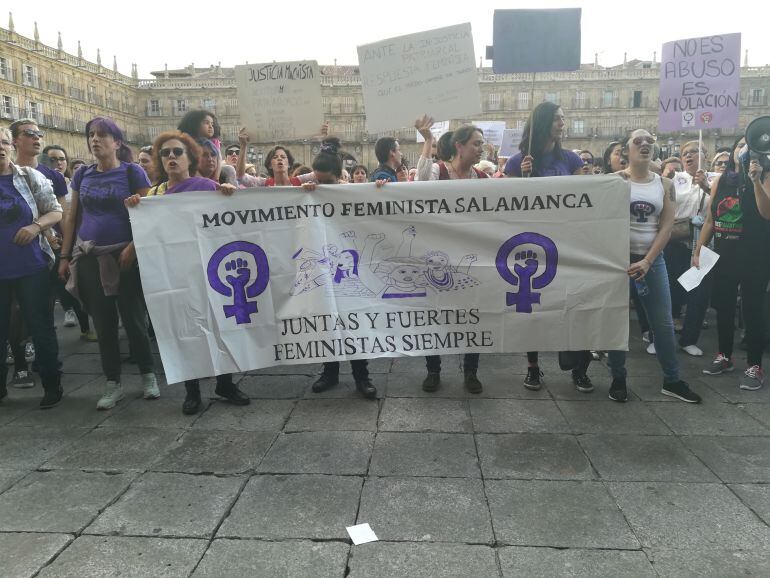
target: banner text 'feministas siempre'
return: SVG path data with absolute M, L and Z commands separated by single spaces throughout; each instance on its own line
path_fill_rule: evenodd
M 626 348 L 628 333 L 628 262 L 629 196 L 627 184 L 613 175 L 532 179 L 499 179 L 401 184 L 320 186 L 312 194 L 297 188 L 243 190 L 228 198 L 212 192 L 145 199 L 131 214 L 144 289 L 169 382 L 270 366 L 368 358 L 475 352 L 507 352 Z

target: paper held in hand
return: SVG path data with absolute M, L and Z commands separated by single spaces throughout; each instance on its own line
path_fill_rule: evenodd
M 714 266 L 719 258 L 719 255 L 707 247 L 703 246 L 700 251 L 700 268 L 692 267 L 679 277 L 678 281 L 686 291 L 690 291 L 701 284 L 703 279 Z

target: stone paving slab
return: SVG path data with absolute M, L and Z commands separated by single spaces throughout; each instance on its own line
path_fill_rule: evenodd
M 770 482 L 770 437 L 691 436 L 683 436 L 682 440 L 687 447 L 725 482 L 735 483 L 758 482 Z
M 770 430 L 770 411 L 768 410 L 768 406 L 761 404 L 749 404 L 744 407 L 745 411 Z M 769 389 L 770 388 L 770 384 L 768 384 Z
M 655 577 L 656 573 L 643 551 L 608 550 L 539 548 L 523 547 L 503 547 L 498 552 L 500 562 L 504 577 L 538 577 L 567 576 L 577 578 L 612 577 L 628 576 L 639 577 Z
M 480 434 L 476 436 L 481 464 L 485 479 L 502 479 L 506 478 L 566 480 L 591 479 L 595 477 L 593 469 L 574 436 L 568 435 L 540 434 Z
M 643 403 L 619 403 L 609 400 L 587 402 L 559 401 L 556 402 L 574 432 L 584 434 L 633 434 L 656 435 L 672 435 L 671 430 Z
M 8 425 L 28 413 L 35 411 L 40 411 L 38 407 L 39 400 L 35 401 L 28 399 L 14 397 L 14 393 L 9 386 L 8 397 L 4 398 L 0 403 L 0 427 Z M 43 397 L 40 393 L 37 397 Z
M 80 536 L 51 564 L 42 570 L 39 577 L 62 578 L 123 578 L 128 576 L 162 578 L 187 578 L 204 552 L 208 544 L 206 540 L 183 539 L 166 539 L 135 537 L 96 536 Z
M 741 550 L 731 551 L 716 546 L 712 549 L 696 550 L 683 549 L 671 550 L 660 550 L 656 549 L 648 553 L 653 562 L 653 566 L 658 575 L 664 578 L 720 578 L 737 576 L 756 577 L 765 577 L 770 575 L 770 552 Z
M 442 371 L 441 378 L 441 388 L 435 392 L 426 392 L 422 390 L 422 383 L 425 378 L 426 374 L 423 364 L 422 369 L 409 373 L 392 373 L 387 375 L 387 395 L 388 399 L 399 398 L 434 398 L 465 399 L 469 395 L 463 385 L 463 375 L 458 371 Z M 484 376 L 480 374 L 480 379 Z
M 669 481 L 718 482 L 719 480 L 680 440 L 673 436 L 609 435 L 580 435 L 579 441 L 602 479 L 618 481 Z
M 219 430 L 260 431 L 277 432 L 283 427 L 296 402 L 292 400 L 255 400 L 246 406 L 237 406 L 224 402 L 212 403 L 210 407 L 193 422 L 192 429 Z
M 13 426 L 35 426 L 71 428 L 75 425 L 80 428 L 92 428 L 102 423 L 113 415 L 123 410 L 124 406 L 119 404 L 114 410 L 102 411 L 97 411 L 95 407 L 95 401 L 88 400 L 86 403 L 82 398 L 72 395 L 66 395 L 54 411 L 28 411 L 13 421 Z M 36 406 L 38 401 L 34 400 Z
M 770 526 L 770 485 L 762 484 L 755 484 L 753 485 L 729 485 L 730 489 L 769 526 Z
M 333 399 L 300 400 L 297 405 L 284 429 L 285 432 L 296 431 L 341 431 L 346 430 L 369 431 L 376 431 L 379 406 L 377 401 L 364 399 L 360 398 L 339 400 Z
M 613 483 L 607 485 L 645 548 L 678 549 L 695 549 L 706 550 L 710 548 L 760 550 L 770 548 L 770 528 L 764 524 L 725 486 L 716 484 L 641 482 Z
M 672 405 L 678 405 L 682 404 L 681 400 L 661 394 L 662 379 L 659 371 L 654 378 L 648 377 L 633 377 L 629 376 L 627 383 L 629 391 L 645 402 L 665 403 Z M 693 378 L 701 375 L 700 371 L 695 375 L 687 373 L 683 374 L 691 388 L 702 397 L 703 405 L 713 403 L 722 403 L 728 401 L 705 382 Z
M 9 488 L 17 481 L 29 473 L 27 470 L 0 470 L 0 493 L 1 493 Z
M 217 526 L 237 495 L 243 483 L 243 477 L 223 477 L 169 473 L 147 473 L 133 483 L 127 492 L 114 504 L 108 508 L 86 529 L 85 533 L 142 536 L 167 536 L 201 538 L 211 537 Z
M 218 532 L 217 537 L 240 537 L 263 538 L 273 540 L 292 538 L 328 540 L 349 540 L 345 527 L 354 525 L 363 481 L 360 477 L 351 477 L 316 475 L 258 475 L 251 478 Z
M 239 388 L 252 399 L 295 399 L 303 396 L 309 388 L 311 379 L 306 376 L 298 376 L 294 375 L 284 376 L 258 376 L 246 375 L 238 384 Z
M 651 409 L 678 435 L 718 435 L 743 436 L 770 435 L 770 430 L 759 423 L 740 406 L 723 403 L 708 403 L 695 405 L 682 403 L 676 404 L 651 404 Z
M 440 477 L 460 477 L 479 478 L 480 472 L 473 435 L 467 434 L 392 432 L 380 432 L 377 436 L 368 473 L 373 476 L 417 476 Z
M 371 478 L 366 481 L 361 499 L 361 504 L 356 523 L 369 523 L 379 539 L 389 541 L 459 542 L 481 544 L 492 543 L 494 539 L 481 480 L 449 478 L 426 478 Z
M 497 400 L 485 399 L 470 399 L 469 405 L 474 427 L 474 431 L 488 433 L 571 433 L 570 427 L 565 420 L 555 402 L 548 400 L 526 400 L 504 399 Z
M 0 530 L 18 532 L 65 532 L 74 533 L 82 530 L 109 504 L 125 491 L 133 478 L 132 474 L 122 474 L 110 475 L 98 472 L 51 471 L 47 472 L 34 471 L 0 496 Z
M 96 428 L 45 464 L 47 468 L 78 470 L 124 471 L 129 470 L 143 471 L 167 448 L 181 435 L 181 430 L 174 430 L 139 428 Z
M 379 431 L 405 431 L 422 432 L 465 433 L 472 432 L 473 428 L 466 401 L 436 398 L 432 399 L 414 398 L 389 398 L 384 403 L 379 422 Z
M 462 544 L 424 543 L 399 543 L 375 542 L 352 547 L 349 565 L 351 571 L 347 578 L 388 578 L 406 576 L 413 578 L 433 578 L 437 576 L 444 578 L 466 578 L 470 576 L 477 578 L 499 578 L 494 549 L 487 546 L 473 546 Z
M 73 540 L 73 536 L 66 534 L 10 533 L 0 533 L 0 575 L 9 578 L 28 578 L 34 576 L 38 570 L 46 564 Z
M 339 578 L 345 575 L 346 562 L 350 546 L 341 542 L 329 542 L 323 543 L 300 540 L 276 542 L 268 542 L 249 540 L 218 539 L 213 542 L 193 575 L 194 578 L 251 578 L 262 576 L 309 578 Z
M 198 416 L 183 415 L 181 410 L 182 402 L 176 399 L 163 398 L 152 400 L 137 399 L 125 404 L 122 408 L 100 424 L 101 427 L 148 428 L 179 429 L 189 428 Z M 204 400 L 204 407 L 208 404 Z
M 221 431 L 214 430 L 193 430 L 185 432 L 183 437 L 170 445 L 162 456 L 148 468 L 157 471 L 189 473 L 238 474 L 253 471 L 261 460 L 277 435 L 271 432 Z
M 366 473 L 374 444 L 374 434 L 370 432 L 356 431 L 323 431 L 319 432 L 301 432 L 280 434 L 259 466 L 258 472 L 280 474 L 284 473 L 309 474 L 362 475 Z
M 19 427 L 11 426 L 0 427 L 0 464 L 7 469 L 33 469 L 74 443 L 88 433 L 88 429 L 55 427 Z
M 594 548 L 638 549 L 640 545 L 614 501 L 600 482 L 493 480 L 485 483 L 489 505 L 498 542 L 511 545 Z

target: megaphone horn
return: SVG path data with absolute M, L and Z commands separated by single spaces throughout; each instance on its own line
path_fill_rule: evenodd
M 752 151 L 761 154 L 770 154 L 770 116 L 762 116 L 753 120 L 748 126 L 746 130 L 745 137 L 748 148 Z

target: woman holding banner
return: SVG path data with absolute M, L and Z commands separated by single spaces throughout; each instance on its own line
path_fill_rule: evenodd
M 188 134 L 176 131 L 159 134 L 153 144 L 153 163 L 160 183 L 149 190 L 148 196 L 156 196 L 194 191 L 211 191 L 218 190 L 226 195 L 232 194 L 236 188 L 229 184 L 220 184 L 210 179 L 194 175 L 201 157 L 202 149 Z M 223 374 L 216 377 L 216 385 L 215 394 L 236 405 L 249 405 L 250 399 L 232 382 L 232 374 Z M 202 404 L 198 379 L 185 381 L 186 395 L 182 408 L 183 413 L 190 415 L 198 413 Z M 141 196 L 136 194 L 125 199 L 125 205 L 130 208 L 139 204 Z
M 504 170 L 505 175 L 509 177 L 537 177 L 579 175 L 583 174 L 584 161 L 573 151 L 561 149 L 561 140 L 565 124 L 565 116 L 559 105 L 547 101 L 539 104 L 532 112 L 523 129 L 523 137 L 517 154 L 507 160 Z M 587 370 L 592 358 L 590 352 L 585 352 L 579 365 L 572 369 L 572 378 L 577 390 L 586 393 L 593 391 L 593 386 L 587 374 Z M 528 365 L 527 374 L 524 380 L 524 387 L 533 390 L 539 390 L 544 382 L 543 373 L 539 367 L 538 352 L 527 352 Z
M 480 162 L 484 151 L 484 140 L 483 131 L 474 125 L 464 125 L 449 134 L 449 147 L 440 148 L 440 155 L 449 160 L 441 160 L 437 163 L 432 162 L 431 152 L 433 140 L 431 129 L 434 120 L 426 115 L 416 121 L 415 128 L 426 141 L 417 166 L 417 180 L 444 180 L 488 178 L 488 174 L 474 166 Z M 483 386 L 477 376 L 479 353 L 466 353 L 464 357 L 463 365 L 464 375 L 464 385 L 469 393 L 481 393 Z M 436 392 L 440 387 L 441 357 L 437 355 L 426 356 L 427 375 L 422 385 L 422 389 L 427 392 Z
M 661 393 L 689 403 L 700 403 L 701 397 L 690 389 L 688 384 L 680 379 L 671 308 L 671 301 L 667 271 L 662 252 L 669 238 L 673 226 L 676 203 L 676 194 L 672 181 L 661 177 L 649 169 L 653 156 L 655 138 L 645 129 L 637 129 L 623 143 L 623 153 L 629 159 L 627 168 L 617 173 L 629 182 L 631 190 L 630 266 L 627 273 L 635 285 L 655 337 L 657 358 L 663 372 L 663 384 Z M 607 361 L 613 377 L 608 396 L 614 401 L 623 402 L 627 401 L 625 351 L 609 351 Z

